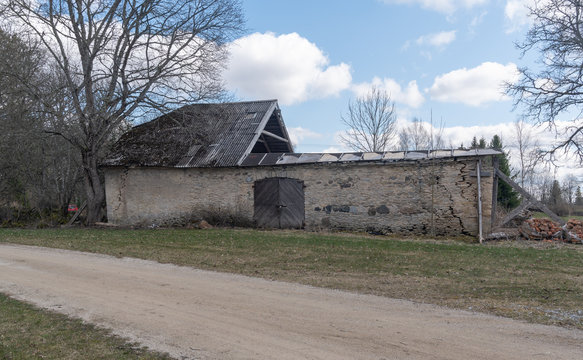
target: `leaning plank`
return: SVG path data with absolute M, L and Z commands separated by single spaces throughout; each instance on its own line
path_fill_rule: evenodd
M 505 182 L 512 187 L 521 194 L 524 198 L 529 200 L 532 204 L 538 208 L 550 217 L 554 221 L 562 225 L 566 225 L 563 219 L 562 219 L 542 203 L 540 202 L 506 175 L 498 169 L 496 169 L 496 175 Z
M 530 200 L 531 199 L 524 199 L 520 205 L 504 217 L 497 226 L 502 227 L 521 213 L 526 209 L 532 204 Z
M 85 201 L 82 205 L 73 216 L 67 223 L 65 226 L 71 226 L 76 219 L 77 219 L 80 214 L 85 208 L 87 206 L 87 202 Z

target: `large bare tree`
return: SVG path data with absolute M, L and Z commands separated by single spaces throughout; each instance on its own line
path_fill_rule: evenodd
M 341 120 L 348 129 L 345 135 L 341 136 L 342 142 L 348 147 L 356 151 L 373 152 L 379 152 L 386 151 L 391 145 L 396 132 L 396 115 L 394 102 L 392 102 L 390 96 L 386 91 L 374 87 L 366 94 L 359 97 L 354 101 L 349 102 L 347 114 L 342 116 Z
M 239 33 L 244 23 L 239 0 L 7 0 L 8 4 L 2 17 L 9 19 L 13 30 L 34 35 L 50 55 L 58 75 L 62 79 L 68 106 L 64 109 L 51 109 L 54 119 L 52 131 L 69 141 L 80 152 L 88 207 L 88 223 L 99 221 L 105 194 L 98 167 L 106 145 L 122 125 L 138 117 L 170 109 L 186 102 L 208 101 L 219 98 L 223 94 L 220 74 L 227 54 L 225 45 Z
M 515 97 L 516 105 L 523 105 L 525 116 L 539 123 L 544 123 L 558 132 L 559 141 L 547 153 L 552 156 L 558 149 L 570 150 L 576 153 L 580 162 L 583 162 L 583 128 L 580 121 L 575 120 L 583 114 L 583 0 L 536 0 L 530 10 L 532 24 L 524 41 L 517 45 L 524 55 L 534 52 L 539 55 L 539 67 L 524 67 L 520 69 L 520 81 L 508 85 L 508 92 Z M 557 117 L 563 113 L 574 119 L 572 125 L 566 128 L 559 129 L 555 126 Z

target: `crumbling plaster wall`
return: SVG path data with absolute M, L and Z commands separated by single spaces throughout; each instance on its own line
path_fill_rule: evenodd
M 178 169 L 174 168 L 106 168 L 107 215 L 110 222 L 122 225 L 135 225 L 168 224 L 176 219 L 187 218 L 210 212 L 215 214 L 236 215 L 252 221 L 253 215 L 253 181 L 268 177 L 287 177 L 303 180 L 305 185 L 305 224 L 308 229 L 327 228 L 422 234 L 451 235 L 467 234 L 476 235 L 478 231 L 477 178 L 471 174 L 476 170 L 477 158 L 391 163 L 348 163 L 310 164 L 268 167 Z M 492 170 L 489 161 L 482 160 L 482 170 L 486 175 L 481 177 L 484 231 L 489 231 L 492 193 Z

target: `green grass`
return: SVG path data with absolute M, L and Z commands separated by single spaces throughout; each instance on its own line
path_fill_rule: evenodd
M 561 218 L 565 221 L 569 221 L 567 220 L 573 219 L 581 221 L 583 221 L 583 216 L 578 216 L 572 215 L 570 216 L 561 216 Z M 532 215 L 535 218 L 550 218 L 543 212 L 533 212 Z
M 322 234 L 294 231 L 289 232 L 221 229 L 201 230 L 120 230 L 98 229 L 40 230 L 6 230 L 0 230 L 0 242 L 45 246 L 140 258 L 200 268 L 241 274 L 418 301 L 484 312 L 541 323 L 583 328 L 583 302 L 583 247 L 574 245 L 503 243 L 481 245 L 462 241 L 403 240 L 394 238 L 361 236 L 346 234 Z
M 0 359 L 65 359 L 169 359 L 168 356 L 148 351 L 111 334 L 105 330 L 96 328 L 76 319 L 70 319 L 63 315 L 41 310 L 25 303 L 13 300 L 0 293 Z

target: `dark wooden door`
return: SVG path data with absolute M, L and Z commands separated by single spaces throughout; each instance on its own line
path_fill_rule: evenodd
M 285 178 L 267 178 L 255 182 L 254 193 L 254 219 L 259 227 L 274 228 L 302 228 L 304 224 L 304 199 L 303 182 L 295 179 Z

